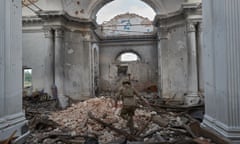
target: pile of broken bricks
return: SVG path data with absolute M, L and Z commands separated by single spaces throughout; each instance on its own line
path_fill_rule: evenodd
M 104 144 L 117 144 L 121 143 L 146 144 L 160 143 L 167 144 L 185 144 L 189 143 L 194 144 L 210 144 L 215 143 L 211 139 L 202 137 L 199 131 L 199 122 L 195 120 L 185 112 L 175 112 L 167 111 L 163 108 L 157 108 L 141 105 L 136 109 L 134 117 L 134 126 L 135 132 L 131 134 L 129 129 L 126 125 L 127 121 L 120 117 L 120 113 L 122 106 L 121 102 L 119 102 L 117 107 L 114 106 L 114 100 L 106 97 L 101 97 L 99 98 L 94 98 L 73 104 L 65 110 L 59 110 L 46 113 L 42 112 L 29 120 L 30 122 L 30 128 L 32 132 L 31 137 L 27 140 L 26 144 L 30 143 L 57 144 L 82 144 L 80 143 L 93 144 L 97 143 Z

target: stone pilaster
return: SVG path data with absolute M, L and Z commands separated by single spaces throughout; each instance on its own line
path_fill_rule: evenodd
M 203 44 L 202 35 L 202 22 L 200 22 L 199 24 L 198 22 L 197 36 L 198 40 L 197 38 L 197 50 L 198 56 L 197 54 L 198 61 L 197 65 L 198 63 L 198 89 L 201 94 L 203 94 L 204 90 L 204 73 L 203 60 L 204 62 L 203 55 L 204 57 L 203 51 L 203 47 L 202 42 Z
M 240 44 L 238 38 L 240 37 L 239 28 L 240 23 L 239 18 L 240 8 L 240 4 L 239 0 L 230 0 L 213 1 L 203 0 L 203 23 L 204 27 L 203 31 L 204 51 L 205 59 L 208 60 L 204 63 L 206 67 L 205 72 L 206 77 L 205 82 L 205 94 L 206 98 L 205 111 L 206 112 L 204 118 L 203 125 L 216 131 L 225 137 L 226 137 L 233 141 L 230 143 L 236 144 L 240 143 L 240 93 L 239 89 L 240 83 Z
M 188 93 L 186 97 L 185 95 L 185 103 L 188 105 L 193 105 L 198 103 L 199 102 L 198 89 L 197 69 L 197 50 L 196 31 L 196 27 L 195 23 L 189 22 L 187 25 L 187 37 L 188 53 L 189 54 L 188 57 L 189 58 L 188 61 L 189 64 L 188 69 Z
M 26 120 L 24 114 L 22 110 L 22 33 L 21 28 L 22 30 L 21 15 L 21 1 L 17 1 L 2 0 L 0 7 L 0 140 L 8 138 L 13 132 L 17 130 L 16 136 L 20 136 L 20 138 L 27 135 L 27 131 L 22 131 L 22 127 L 26 124 Z
M 47 44 L 47 57 L 45 57 L 45 68 L 44 85 L 44 91 L 48 93 L 50 95 L 52 95 L 52 90 L 51 88 L 54 82 L 53 77 L 53 75 L 54 71 L 53 73 L 54 67 L 53 60 L 54 56 L 53 58 L 54 53 L 53 55 L 54 47 L 54 37 L 53 30 L 50 28 L 46 28 L 45 30 L 44 28 L 44 32 Z
M 167 65 L 168 57 L 167 59 L 168 51 L 167 47 L 168 35 L 168 29 L 165 27 L 160 27 L 158 33 L 158 95 L 163 98 L 167 96 L 163 94 L 166 91 L 168 91 L 168 87 L 164 84 L 168 84 L 168 77 L 166 76 L 164 76 L 165 70 L 167 70 L 167 68 L 166 68 L 168 64 Z M 162 68 L 164 67 L 165 69 Z
M 55 33 L 55 41 L 54 58 L 54 63 L 55 63 L 54 67 L 55 75 L 54 73 L 55 78 L 55 82 L 57 93 L 57 95 L 61 105 L 61 107 L 65 107 L 67 106 L 66 97 L 64 95 L 64 81 L 63 83 L 64 77 L 64 49 L 63 45 L 64 31 L 62 28 L 56 28 L 54 29 Z

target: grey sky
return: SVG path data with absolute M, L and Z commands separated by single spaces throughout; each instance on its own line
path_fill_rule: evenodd
M 104 21 L 108 21 L 114 17 L 115 16 L 119 14 L 127 13 L 127 12 L 131 13 L 135 13 L 144 17 L 146 17 L 150 19 L 151 20 L 153 20 L 155 13 L 152 8 L 145 3 L 140 0 L 114 0 L 113 2 L 109 3 L 106 5 L 101 9 L 100 10 L 97 15 L 97 23 L 101 24 Z

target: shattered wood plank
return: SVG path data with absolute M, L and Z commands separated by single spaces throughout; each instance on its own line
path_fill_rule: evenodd
M 41 142 L 40 143 L 44 141 L 44 140 L 49 138 L 51 139 L 55 139 L 63 141 L 64 142 L 69 140 L 67 139 L 71 139 L 72 140 L 79 137 L 84 138 L 91 138 L 90 136 L 86 135 L 74 135 L 63 133 L 53 133 L 49 134 L 45 136 L 38 140 L 40 141 L 37 142 Z M 75 143 L 77 141 L 76 139 Z
M 153 107 L 163 108 L 167 109 L 165 108 L 170 109 L 175 109 L 179 111 L 184 110 L 192 110 L 192 109 L 204 107 L 204 105 L 202 104 L 195 105 L 191 106 L 183 105 L 168 105 L 164 104 L 160 105 L 156 104 L 149 104 Z
M 172 131 L 173 131 L 186 134 L 187 133 L 188 133 L 186 130 L 178 128 L 166 128 L 168 129 Z
M 149 133 L 145 134 L 142 136 L 140 137 L 144 138 L 152 136 L 153 134 L 161 130 L 162 130 L 162 128 L 158 128 L 158 129 L 150 131 Z
M 153 115 L 152 121 L 162 127 L 167 127 L 168 123 L 168 122 L 158 115 L 154 116 Z
M 193 138 L 197 138 L 197 136 L 192 130 L 189 125 L 185 125 L 185 123 L 183 126 L 187 131 Z
M 128 140 L 132 140 L 137 141 L 135 140 L 140 140 L 140 138 L 134 135 L 132 135 L 128 133 L 127 132 L 120 129 L 118 129 L 109 124 L 108 124 L 97 118 L 93 116 L 91 112 L 88 112 L 88 114 L 89 118 L 95 121 L 104 126 L 109 128 L 118 133 L 125 136 Z
M 152 117 L 150 117 L 150 118 L 145 124 L 136 134 L 138 136 L 146 129 L 151 121 L 152 121 Z
M 221 144 L 231 144 L 231 142 L 230 141 L 215 133 L 208 129 L 201 127 L 200 128 L 200 123 L 196 121 L 194 122 L 192 122 L 189 126 L 191 129 L 196 135 L 205 137 L 211 139 L 214 143 Z

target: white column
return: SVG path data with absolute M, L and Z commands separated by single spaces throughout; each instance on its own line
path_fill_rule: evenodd
M 167 35 L 168 37 L 168 29 L 166 28 L 159 28 L 158 37 L 158 95 L 162 98 L 163 98 L 169 95 L 164 93 L 168 93 L 168 75 L 164 75 L 167 73 L 168 57 L 167 40 L 168 40 Z M 162 68 L 164 67 L 165 69 Z
M 240 44 L 239 40 L 240 36 L 240 0 L 223 0 L 215 1 L 203 0 L 203 35 L 204 53 L 205 57 L 208 61 L 204 61 L 206 79 L 205 82 L 205 92 L 206 102 L 205 106 L 206 112 L 204 117 L 203 126 L 207 127 L 212 129 L 231 140 L 233 144 L 240 144 Z
M 6 17 L 6 9 L 5 4 L 6 6 L 6 0 L 4 0 L 0 6 L 0 117 L 4 116 L 5 114 L 5 106 L 4 102 L 5 98 L 5 66 L 5 45 L 6 29 L 6 23 L 5 25 Z
M 21 130 L 22 126 L 26 124 L 26 120 L 22 111 L 22 30 L 21 32 L 22 26 L 21 11 L 22 9 L 20 0 L 11 1 L 7 0 L 2 0 L 0 7 L 0 139 L 4 139 L 8 137 L 16 130 L 18 131 L 15 136 L 19 136 L 25 134 Z
M 54 43 L 53 36 L 53 30 L 51 28 L 47 28 L 43 30 L 45 31 L 44 32 L 47 44 L 47 56 L 43 59 L 45 59 L 45 68 L 44 85 L 44 91 L 50 95 L 52 95 L 53 76 L 53 65 L 54 67 L 53 60 L 53 53 L 54 45 L 53 41 Z
M 203 44 L 202 37 L 202 23 L 199 23 L 198 26 L 197 39 L 198 37 L 197 43 L 198 41 L 197 46 L 197 50 L 198 56 L 197 54 L 198 60 L 198 87 L 199 93 L 200 91 L 203 95 L 204 89 L 204 77 L 203 62 L 204 58 L 203 60 L 204 53 L 203 55 L 203 49 L 202 42 Z
M 188 105 L 193 105 L 198 103 L 199 102 L 198 89 L 197 69 L 197 51 L 196 30 L 195 24 L 191 22 L 190 21 L 187 25 L 187 43 L 189 51 L 188 60 L 189 65 L 188 66 L 188 93 L 186 97 L 185 95 L 185 103 Z

